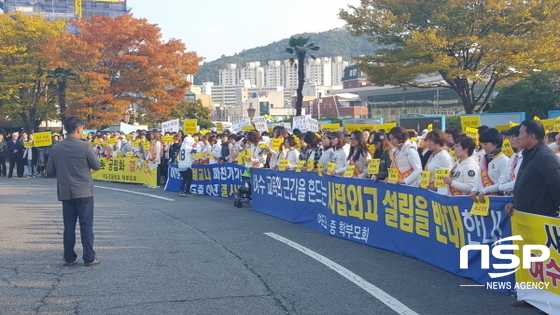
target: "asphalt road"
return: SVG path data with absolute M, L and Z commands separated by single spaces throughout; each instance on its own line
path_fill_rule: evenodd
M 179 197 L 176 193 L 129 184 L 95 182 L 95 249 L 101 259 L 101 265 L 85 268 L 82 260 L 74 267 L 63 267 L 61 203 L 56 199 L 56 179 L 0 179 L 0 314 L 272 314 L 400 314 L 379 299 L 327 266 L 265 233 L 275 233 L 323 256 L 349 270 L 400 302 L 407 308 L 403 314 L 539 314 L 538 310 L 531 308 L 516 308 L 510 305 L 516 298 L 479 287 L 459 287 L 474 283 L 422 262 L 393 253 L 329 236 L 318 231 L 255 212 L 246 204 L 241 209 L 233 207 L 233 201 L 202 196 Z M 144 193 L 166 198 L 135 194 L 130 192 Z M 77 252 L 81 257 L 81 246 L 77 245 Z

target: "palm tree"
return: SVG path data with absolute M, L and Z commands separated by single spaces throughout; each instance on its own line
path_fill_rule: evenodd
M 317 51 L 321 48 L 312 43 L 309 43 L 309 37 L 305 38 L 300 36 L 299 38 L 291 37 L 289 41 L 289 47 L 285 50 L 290 54 L 294 54 L 297 60 L 298 74 L 298 79 L 297 96 L 295 108 L 296 108 L 296 116 L 301 116 L 302 104 L 303 96 L 302 92 L 305 79 L 305 67 L 304 69 L 305 58 L 308 51 Z M 290 58 L 289 61 L 290 65 L 296 64 L 295 58 Z M 315 56 L 310 54 L 309 57 L 316 60 Z

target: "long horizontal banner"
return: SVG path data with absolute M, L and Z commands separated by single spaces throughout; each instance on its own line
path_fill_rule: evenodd
M 112 158 L 108 159 L 104 158 L 100 158 L 101 165 L 100 170 L 95 171 L 91 171 L 93 179 L 98 180 L 102 180 L 118 182 L 137 183 L 145 184 L 151 186 L 157 186 L 157 164 L 151 163 L 147 161 L 136 158 Z
M 244 166 L 226 163 L 221 165 L 217 164 L 203 165 L 193 165 L 193 179 L 191 187 L 191 192 L 195 194 L 207 195 L 214 197 L 231 198 L 234 193 L 238 191 L 239 187 L 244 184 L 242 176 L 245 169 Z M 180 188 L 182 177 L 178 170 L 177 164 L 168 164 L 168 179 L 164 190 L 178 192 Z
M 558 314 L 560 308 L 560 219 L 521 212 L 514 212 L 512 219 L 512 227 L 513 235 L 519 235 L 522 239 L 514 243 L 520 248 L 519 252 L 523 253 L 528 249 L 527 253 L 531 258 L 538 261 L 530 261 L 530 268 L 518 268 L 515 275 L 516 283 L 531 284 L 532 287 L 525 285 L 517 290 L 518 299 L 524 300 L 549 314 Z M 535 257 L 542 257 L 543 251 L 535 249 L 540 245 L 548 249 L 549 257 L 541 261 Z M 524 263 L 527 258 L 524 253 L 521 263 Z
M 490 212 L 488 216 L 481 216 L 469 214 L 473 203 L 468 196 L 447 197 L 421 188 L 375 182 L 371 180 L 325 176 L 304 172 L 282 172 L 252 168 L 253 210 L 322 231 L 330 235 L 388 250 L 421 260 L 460 276 L 471 279 L 485 285 L 493 280 L 488 274 L 495 271 L 492 264 L 510 261 L 490 257 L 490 269 L 481 269 L 481 250 L 468 250 L 469 268 L 460 269 L 460 249 L 465 245 L 492 244 L 500 239 L 511 236 L 511 222 L 505 213 L 504 206 L 512 199 L 508 197 L 490 197 Z M 491 288 L 506 293 L 514 293 L 511 288 Z M 513 274 L 501 277 L 501 281 L 513 281 Z

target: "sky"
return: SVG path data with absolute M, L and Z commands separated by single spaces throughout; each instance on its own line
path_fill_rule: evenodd
M 206 61 L 212 61 L 224 55 L 229 56 L 246 49 L 267 45 L 299 33 L 310 32 L 320 32 L 344 26 L 344 22 L 338 18 L 338 12 L 342 9 L 346 9 L 350 5 L 359 6 L 359 0 L 219 0 L 186 1 L 182 0 L 127 0 L 127 4 L 133 15 L 137 18 L 146 18 L 150 24 L 159 24 L 164 41 L 171 38 L 179 39 L 186 45 L 188 51 L 194 51 Z

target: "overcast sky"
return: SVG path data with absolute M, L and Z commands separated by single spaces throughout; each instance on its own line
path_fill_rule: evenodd
M 180 39 L 185 43 L 189 51 L 194 51 L 206 61 L 212 61 L 223 55 L 227 56 L 243 50 L 265 45 L 291 36 L 298 33 L 327 31 L 334 28 L 343 26 L 344 22 L 338 18 L 338 12 L 343 8 L 347 8 L 348 4 L 359 5 L 359 0 L 337 0 L 333 1 L 317 0 L 210 0 L 196 1 L 174 0 L 127 0 L 128 7 L 132 9 L 131 13 L 138 18 L 146 18 L 150 23 L 158 24 L 165 39 L 173 38 Z

